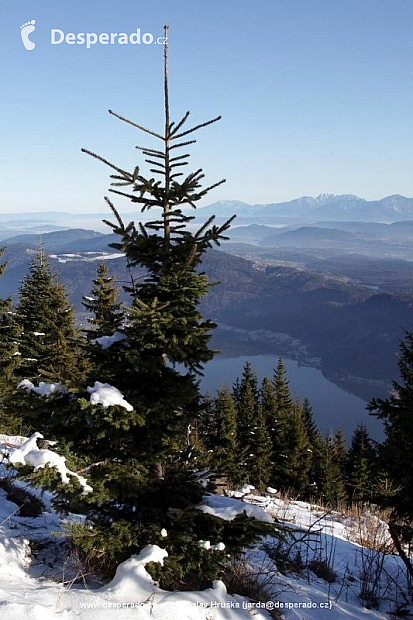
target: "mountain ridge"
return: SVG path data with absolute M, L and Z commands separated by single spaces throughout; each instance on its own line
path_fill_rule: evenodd
M 397 194 L 387 196 L 378 200 L 367 200 L 352 194 L 337 195 L 333 194 L 321 194 L 316 197 L 304 196 L 285 202 L 252 205 L 241 201 L 219 201 L 198 209 L 197 216 L 214 214 L 219 218 L 235 214 L 240 217 L 247 217 L 268 218 L 275 217 L 304 218 L 313 221 L 325 219 L 330 220 L 340 219 L 390 223 L 404 219 L 413 219 L 413 199 Z

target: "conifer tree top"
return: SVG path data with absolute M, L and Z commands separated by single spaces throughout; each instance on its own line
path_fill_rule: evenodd
M 171 121 L 169 105 L 168 44 L 164 45 L 164 131 L 160 133 L 130 120 L 111 110 L 110 114 L 160 141 L 162 145 L 159 149 L 145 146 L 136 147 L 145 157 L 145 162 L 151 166 L 150 171 L 155 176 L 147 177 L 142 175 L 139 166 L 135 166 L 133 171 L 129 172 L 111 163 L 106 159 L 86 149 L 81 150 L 103 162 L 117 173 L 111 175 L 112 182 L 110 191 L 139 204 L 142 212 L 156 208 L 161 210 L 160 216 L 145 224 L 139 223 L 137 227 L 134 222 L 125 225 L 111 201 L 105 197 L 116 219 L 116 223 L 106 222 L 114 231 L 122 236 L 123 244 L 113 244 L 113 247 L 126 251 L 130 264 L 139 264 L 155 272 L 170 272 L 188 265 L 196 265 L 207 248 L 220 243 L 234 216 L 222 225 L 213 225 L 214 215 L 194 233 L 188 231 L 185 226 L 195 218 L 183 212 L 182 207 L 196 207 L 196 203 L 204 197 L 209 191 L 225 182 L 223 179 L 205 188 L 200 187 L 204 176 L 201 168 L 186 175 L 180 170 L 188 164 L 190 154 L 181 150 L 197 141 L 189 138 L 195 132 L 219 120 L 220 116 L 193 126 L 186 128 L 190 113 L 186 112 L 178 122 Z M 121 187 L 129 187 L 129 192 L 124 191 Z M 165 25 L 165 35 L 169 31 Z

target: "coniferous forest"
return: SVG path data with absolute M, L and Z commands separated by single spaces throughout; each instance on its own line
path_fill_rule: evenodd
M 339 428 L 323 437 L 315 423 L 311 402 L 293 399 L 282 358 L 275 362 L 274 374 L 260 382 L 249 362 L 234 385 L 220 388 L 215 395 L 202 394 L 198 385 L 203 367 L 215 354 L 209 343 L 215 324 L 200 313 L 199 304 L 213 285 L 202 270 L 202 259 L 209 249 L 225 240 L 232 218 L 217 226 L 213 216 L 194 232 L 190 226 L 197 203 L 224 180 L 205 185 L 202 169 L 185 174 L 194 137 L 220 118 L 192 125 L 188 111 L 177 123 L 169 118 L 168 48 L 164 48 L 164 130 L 157 132 L 110 111 L 111 116 L 143 135 L 153 146 L 138 146 L 146 172 L 138 165 L 128 171 L 87 149 L 83 152 L 111 169 L 111 197 L 136 203 L 137 208 L 154 214 L 146 223 L 123 222 L 113 200 L 105 197 L 111 219 L 106 222 L 119 239 L 113 246 L 124 254 L 130 267 L 142 267 L 145 275 L 128 283 L 129 304 L 120 303 L 118 287 L 105 263 L 100 264 L 82 303 L 89 316 L 87 328 L 79 329 L 67 293 L 54 274 L 42 246 L 33 257 L 29 270 L 21 283 L 17 305 L 5 298 L 0 304 L 0 432 L 29 436 L 36 431 L 49 441 L 58 440 L 57 452 L 66 458 L 69 469 L 86 478 L 88 490 L 76 475 L 66 484 L 52 467 L 35 472 L 27 466 L 17 466 L 15 475 L 53 490 L 57 509 L 84 515 L 84 524 L 71 527 L 73 541 L 86 564 L 111 576 L 119 563 L 149 544 L 163 543 L 169 554 L 164 567 L 151 567 L 165 588 L 207 587 L 222 571 L 222 555 L 201 549 L 199 540 L 226 541 L 226 553 L 235 556 L 264 533 L 277 534 L 277 528 L 239 516 L 227 522 L 197 509 L 207 491 L 224 491 L 247 484 L 335 508 L 347 505 L 372 503 L 390 508 L 390 531 L 398 551 L 413 538 L 413 481 L 410 464 L 413 432 L 413 336 L 408 332 L 400 347 L 400 383 L 395 381 L 393 394 L 386 400 L 372 400 L 368 410 L 384 422 L 385 440 L 381 445 L 373 441 L 361 423 L 347 441 Z

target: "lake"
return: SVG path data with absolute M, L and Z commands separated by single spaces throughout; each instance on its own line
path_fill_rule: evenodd
M 372 438 L 382 441 L 383 435 L 382 424 L 377 420 L 368 414 L 365 408 L 366 404 L 361 398 L 347 392 L 326 379 L 320 370 L 311 367 L 300 365 L 295 361 L 282 357 L 293 398 L 298 397 L 302 403 L 306 396 L 311 404 L 314 414 L 314 418 L 320 430 L 324 434 L 341 428 L 344 432 L 348 443 L 358 422 L 364 422 Z M 213 396 L 220 385 L 224 385 L 231 388 L 237 377 L 241 377 L 245 363 L 250 361 L 260 381 L 266 376 L 272 378 L 280 356 L 273 354 L 240 356 L 232 358 L 219 355 L 205 365 L 201 388 L 203 392 L 209 391 Z

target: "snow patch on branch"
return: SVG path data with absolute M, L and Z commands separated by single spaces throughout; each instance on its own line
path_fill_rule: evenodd
M 24 379 L 16 386 L 21 389 L 25 389 L 29 392 L 33 392 L 43 397 L 47 397 L 56 392 L 65 393 L 68 391 L 62 383 L 54 383 L 40 382 L 38 386 L 35 386 L 29 379 Z
M 87 390 L 90 395 L 90 402 L 93 404 L 100 404 L 104 407 L 116 406 L 117 405 L 123 407 L 128 411 L 133 411 L 133 406 L 125 400 L 122 393 L 115 387 L 109 384 L 96 381 L 93 387 L 88 386 Z
M 227 521 L 231 521 L 238 515 L 245 513 L 248 517 L 257 519 L 259 521 L 269 523 L 274 523 L 273 519 L 264 509 L 259 506 L 253 505 L 241 500 L 223 496 L 209 495 L 203 497 L 203 503 L 196 507 L 203 512 L 217 517 Z
M 36 432 L 18 447 L 11 448 L 6 445 L 0 445 L 0 451 L 12 465 L 28 465 L 34 468 L 34 473 L 46 466 L 55 467 L 60 475 L 63 484 L 70 484 L 70 477 L 76 477 L 83 488 L 83 494 L 87 494 L 92 492 L 93 488 L 87 484 L 87 479 L 68 469 L 65 464 L 66 458 L 48 449 L 40 449 L 37 444 L 37 439 L 43 439 L 43 434 Z M 10 443 L 10 441 L 4 441 L 5 444 Z M 11 437 L 8 439 L 15 439 Z

